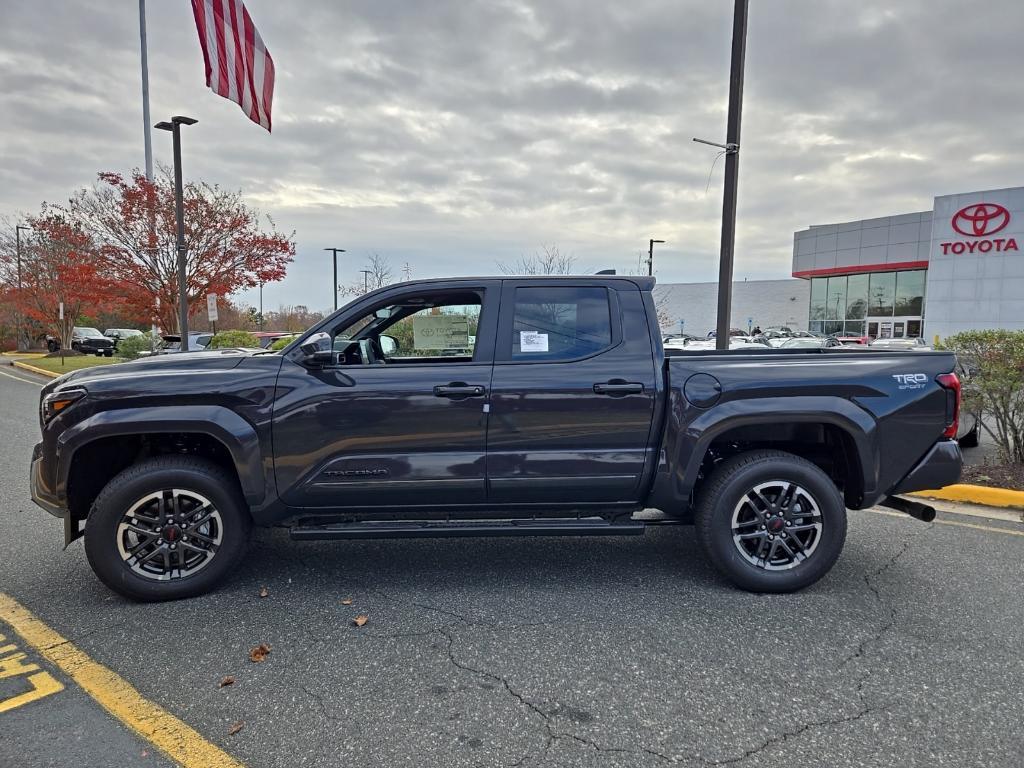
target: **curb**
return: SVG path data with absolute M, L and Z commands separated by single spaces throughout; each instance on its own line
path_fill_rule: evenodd
M 44 376 L 48 378 L 57 378 L 63 374 L 56 373 L 42 369 L 20 361 L 12 361 L 12 366 L 24 369 L 36 374 Z
M 909 495 L 935 499 L 970 503 L 987 506 L 1020 509 L 1024 509 L 1024 491 L 964 484 L 956 484 L 937 490 L 929 490 L 914 492 Z

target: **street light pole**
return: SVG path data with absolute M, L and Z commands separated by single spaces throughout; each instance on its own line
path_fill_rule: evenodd
M 324 251 L 329 251 L 333 253 L 333 284 L 334 306 L 334 310 L 337 311 L 338 307 L 338 294 L 337 253 L 345 253 L 345 249 L 337 248 L 325 248 Z
M 650 239 L 649 244 L 648 267 L 648 276 L 653 276 L 653 247 L 655 243 L 662 244 L 666 242 L 664 240 Z
M 180 130 L 181 125 L 193 125 L 198 122 L 196 119 L 184 116 L 173 116 L 170 122 L 161 122 L 153 126 L 158 129 L 172 132 L 175 193 L 177 269 L 178 273 L 180 352 L 189 351 L 188 336 L 187 254 L 184 231 L 183 189 L 182 172 Z
M 360 270 L 364 275 L 364 295 L 368 290 L 368 276 L 373 270 L 362 269 L 364 270 Z
M 263 307 L 263 283 L 262 280 L 259 284 L 259 330 L 262 332 L 264 328 Z
M 729 334 L 730 326 L 737 201 L 738 171 L 746 39 L 749 0 L 735 0 L 733 27 L 730 82 L 725 153 L 725 162 L 721 248 L 718 293 L 718 307 L 716 349 L 723 350 L 729 348 Z
M 16 225 L 16 242 L 17 280 L 18 298 L 19 306 L 16 315 L 16 345 L 18 351 L 25 351 L 24 335 L 22 325 L 22 318 L 20 304 L 22 297 L 22 279 L 20 230 L 30 231 L 29 227 L 22 225 Z

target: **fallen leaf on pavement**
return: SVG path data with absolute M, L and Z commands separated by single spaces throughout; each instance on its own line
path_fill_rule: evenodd
M 267 643 L 262 643 L 259 645 L 250 649 L 249 656 L 251 662 L 262 662 L 271 651 L 271 647 Z
M 361 627 L 366 624 L 368 620 L 368 616 L 364 615 L 359 615 L 353 619 L 353 624 L 358 627 Z
M 232 725 L 229 731 L 229 735 L 235 735 L 243 729 L 244 725 L 244 721 L 238 721 Z
M 268 588 L 266 586 L 262 586 L 259 592 L 259 596 L 260 598 L 264 598 L 268 596 L 269 592 Z
M 341 601 L 342 605 L 344 605 L 348 606 L 353 604 L 353 599 L 349 597 L 350 598 L 346 598 Z
M 223 688 L 221 687 L 229 686 L 235 683 L 235 678 L 229 675 L 222 678 L 220 682 L 218 687 Z

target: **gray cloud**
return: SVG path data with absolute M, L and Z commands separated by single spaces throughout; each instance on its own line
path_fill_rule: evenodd
M 186 174 L 240 188 L 284 229 L 296 229 L 300 254 L 286 283 L 266 289 L 267 303 L 331 304 L 323 246 L 346 246 L 345 269 L 353 276 L 371 251 L 411 265 L 414 275 L 495 272 L 495 264 L 555 242 L 586 267 L 631 269 L 648 236 L 666 239 L 657 261 L 662 280 L 715 279 L 721 194 L 721 163 L 704 192 L 715 151 L 691 143 L 690 137 L 723 138 L 732 3 L 684 1 L 500 0 L 247 2 L 277 65 L 273 136 L 248 122 L 237 107 L 204 88 L 200 53 L 188 3 L 149 2 L 153 119 L 184 112 L 201 120 L 185 134 Z M 1014 0 L 996 0 L 970 9 L 949 0 L 850 3 L 846 0 L 779 0 L 751 4 L 736 274 L 753 278 L 788 275 L 793 230 L 817 223 L 926 209 L 936 193 L 1020 184 L 1024 175 L 1024 106 L 1019 99 L 1024 6 Z M 6 121 L 0 136 L 0 212 L 32 211 L 43 200 L 62 200 L 102 170 L 142 166 L 137 24 L 133 3 L 39 1 L 8 5 L 0 35 L 0 106 Z M 153 135 L 158 160 L 170 160 L 166 136 Z

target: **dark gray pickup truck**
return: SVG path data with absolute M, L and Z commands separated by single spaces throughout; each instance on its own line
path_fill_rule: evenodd
M 846 534 L 846 511 L 882 503 L 927 520 L 935 511 L 895 495 L 955 483 L 962 467 L 958 443 L 959 386 L 952 354 L 924 352 L 851 353 L 843 350 L 664 351 L 648 277 L 487 278 L 411 281 L 369 293 L 341 309 L 278 353 L 231 350 L 177 354 L 67 374 L 44 387 L 40 407 L 42 438 L 31 459 L 33 500 L 64 521 L 66 544 L 83 535 L 93 571 L 111 588 L 134 599 L 155 600 L 200 595 L 222 580 L 242 558 L 251 526 L 287 526 L 296 540 L 436 536 L 639 534 L 651 523 L 692 523 L 711 562 L 733 583 L 750 591 L 783 592 L 807 586 L 826 574 L 840 554 Z

